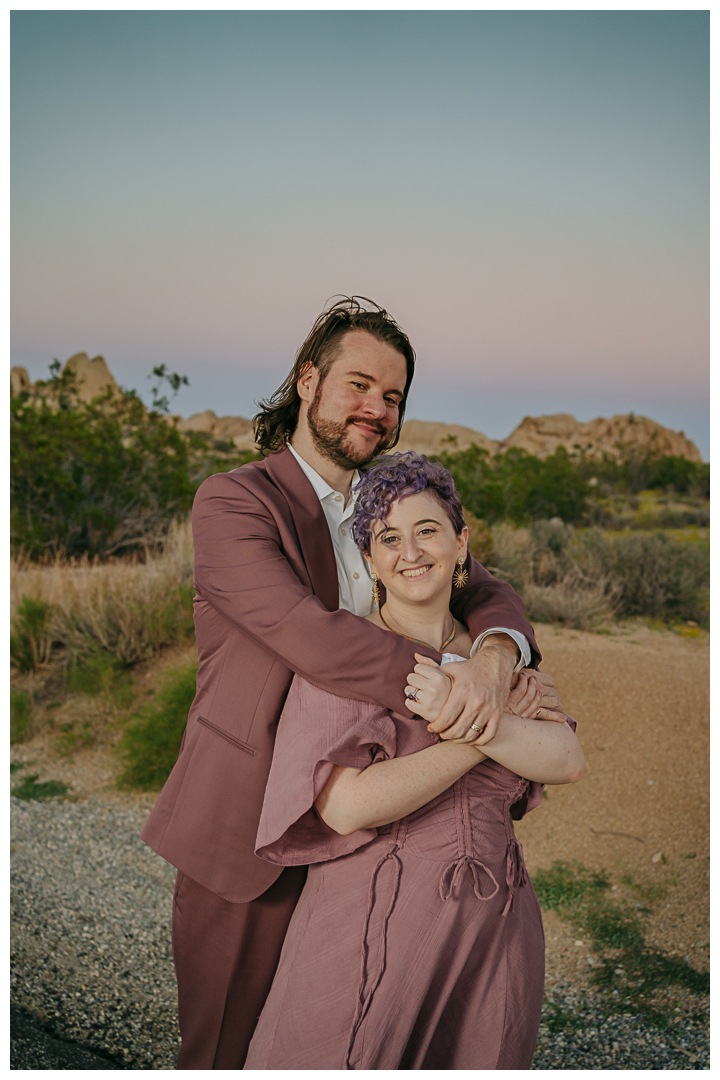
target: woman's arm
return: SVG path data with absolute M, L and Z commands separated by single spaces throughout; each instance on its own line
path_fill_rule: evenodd
M 561 724 L 523 718 L 506 712 L 501 719 L 496 735 L 481 747 L 486 755 L 524 778 L 541 783 L 557 785 L 577 782 L 582 776 L 584 768 L 584 757 L 579 741 L 567 722 Z
M 527 779 L 556 785 L 577 782 L 583 774 L 584 759 L 579 742 L 569 725 L 525 719 L 506 712 L 501 719 L 497 734 L 482 748 L 459 742 L 442 742 L 407 756 L 376 763 L 363 770 L 335 766 L 326 785 L 315 801 L 316 809 L 328 826 L 341 835 L 390 823 L 415 811 L 443 792 L 480 761 L 489 757 Z
M 327 783 L 314 802 L 317 811 L 328 826 L 341 835 L 348 835 L 360 829 L 372 828 L 391 823 L 415 811 L 446 790 L 487 755 L 480 748 L 457 742 L 441 742 L 413 754 L 375 763 L 362 770 L 336 765 Z

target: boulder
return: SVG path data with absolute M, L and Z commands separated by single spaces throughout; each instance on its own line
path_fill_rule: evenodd
M 498 444 L 480 432 L 458 424 L 447 424 L 440 422 L 409 420 L 404 424 L 396 450 L 401 451 L 411 450 L 427 455 L 450 451 L 464 450 L 474 443 L 491 454 L 495 454 Z
M 11 384 L 11 392 L 14 396 L 24 392 L 32 392 L 33 385 L 27 371 L 24 367 L 16 366 L 11 368 L 10 376 Z
M 632 453 L 681 456 L 695 462 L 703 461 L 698 448 L 683 432 L 675 432 L 648 418 L 631 413 L 614 416 L 610 419 L 598 418 L 582 424 L 569 414 L 556 414 L 525 418 L 509 436 L 498 444 L 498 451 L 502 452 L 512 447 L 520 448 L 543 459 L 563 445 L 570 453 L 582 452 L 592 457 L 608 456 L 617 459 Z
M 233 442 L 238 449 L 245 450 L 255 450 L 255 445 L 252 424 L 251 420 L 240 417 L 219 417 L 211 410 L 207 410 L 201 413 L 194 414 L 186 419 L 180 419 L 177 424 L 178 430 L 182 432 L 205 432 L 217 439 Z
M 118 385 L 109 370 L 103 357 L 99 355 L 90 359 L 87 354 L 81 352 L 70 357 L 63 366 L 63 370 L 69 370 L 75 373 L 80 399 L 89 402 L 105 393 L 108 387 L 118 388 Z

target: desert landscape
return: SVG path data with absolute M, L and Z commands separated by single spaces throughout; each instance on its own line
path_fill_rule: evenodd
M 683 435 L 632 415 L 582 424 L 561 415 L 525 419 L 502 445 L 461 426 L 409 420 L 400 446 L 440 455 L 463 487 L 474 555 L 519 591 L 538 630 L 544 668 L 554 676 L 566 709 L 577 721 L 588 767 L 579 785 L 547 789 L 541 807 L 516 826 L 543 909 L 547 949 L 546 1001 L 534 1069 L 589 1068 L 707 1069 L 707 1012 L 709 844 L 708 828 L 709 652 L 707 593 L 708 502 L 701 456 Z M 195 657 L 192 635 L 192 540 L 187 519 L 176 515 L 159 535 L 154 517 L 143 539 L 106 555 L 49 550 L 40 558 L 16 546 L 12 566 L 11 764 L 13 801 L 13 1006 L 19 1067 L 172 1069 L 178 1038 L 169 926 L 174 871 L 139 842 L 138 833 L 177 752 L 194 685 Z M 203 413 L 185 420 L 143 412 L 132 403 L 134 422 L 179 432 L 195 487 L 207 470 L 230 468 L 253 455 L 249 421 Z M 65 364 L 80 391 L 70 411 L 89 426 L 106 422 L 97 401 L 124 402 L 102 358 L 78 354 Z M 42 412 L 52 420 L 54 384 L 35 386 L 16 368 L 13 380 L 20 424 Z M 549 492 L 543 504 L 497 503 L 493 485 L 501 469 L 505 486 L 523 468 Z M 584 508 L 551 500 L 553 468 L 576 486 Z M 105 540 L 86 542 L 115 544 L 112 519 Z

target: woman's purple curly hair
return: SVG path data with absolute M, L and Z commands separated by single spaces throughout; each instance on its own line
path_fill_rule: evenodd
M 461 532 L 465 524 L 461 502 L 451 474 L 440 465 L 413 451 L 384 456 L 364 473 L 357 487 L 358 494 L 352 528 L 352 536 L 358 547 L 365 552 L 370 551 L 371 525 L 374 521 L 384 521 L 395 501 L 426 490 L 433 494 L 447 514 L 457 535 Z

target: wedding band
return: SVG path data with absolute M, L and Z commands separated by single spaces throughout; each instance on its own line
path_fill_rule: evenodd
M 476 731 L 476 732 L 480 733 L 483 729 L 474 724 L 471 724 L 470 726 L 472 730 Z

